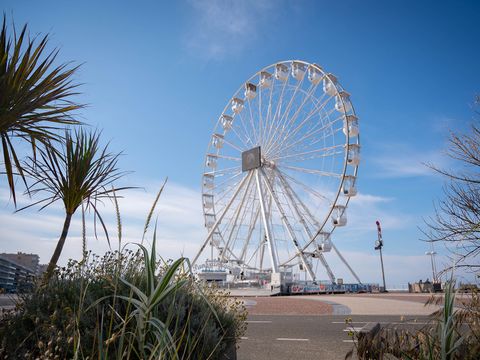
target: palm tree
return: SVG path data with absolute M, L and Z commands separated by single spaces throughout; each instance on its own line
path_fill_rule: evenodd
M 57 131 L 62 125 L 80 123 L 71 117 L 71 112 L 83 106 L 73 103 L 70 99 L 72 95 L 76 95 L 75 89 L 78 85 L 73 84 L 71 78 L 79 66 L 71 68 L 68 64 L 63 64 L 54 68 L 52 65 L 58 53 L 57 49 L 45 54 L 48 41 L 48 34 L 39 41 L 29 39 L 27 35 L 27 25 L 24 26 L 18 37 L 14 29 L 13 39 L 7 35 L 6 18 L 4 14 L 2 29 L 0 33 L 0 125 L 1 153 L 3 153 L 3 166 L 13 200 L 16 206 L 15 185 L 14 176 L 18 174 L 26 185 L 23 167 L 15 148 L 16 139 L 30 143 L 34 154 L 38 143 L 47 144 L 53 140 L 59 139 Z
M 107 151 L 108 145 L 102 148 L 99 144 L 99 132 L 86 132 L 83 128 L 75 131 L 73 135 L 67 131 L 65 135 L 65 140 L 61 142 L 62 148 L 58 149 L 53 146 L 47 146 L 38 149 L 38 156 L 35 162 L 31 158 L 26 163 L 24 169 L 27 174 L 35 180 L 29 189 L 32 195 L 39 193 L 47 194 L 44 198 L 17 211 L 36 205 L 42 205 L 40 211 L 57 201 L 62 201 L 65 209 L 65 219 L 62 232 L 46 271 L 45 280 L 48 280 L 54 270 L 65 243 L 72 218 L 77 209 L 83 205 L 85 210 L 92 209 L 95 215 L 99 220 L 109 241 L 105 225 L 97 207 L 99 201 L 112 196 L 114 192 L 125 189 L 128 187 L 114 188 L 112 184 L 126 173 L 118 170 L 117 163 L 120 154 L 112 154 Z

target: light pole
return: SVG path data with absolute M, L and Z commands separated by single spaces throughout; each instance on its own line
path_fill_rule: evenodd
M 376 242 L 375 243 L 375 250 L 379 250 L 380 254 L 381 266 L 383 282 L 383 291 L 381 292 L 387 292 L 384 271 L 383 259 L 382 252 L 383 242 L 380 223 L 377 219 L 376 223 L 377 227 L 377 235 L 378 237 Z
M 436 273 L 436 269 L 435 262 L 434 258 L 437 253 L 432 249 L 433 250 L 429 251 L 425 252 L 425 255 L 429 255 L 431 259 L 432 272 L 433 276 L 433 283 L 437 283 Z

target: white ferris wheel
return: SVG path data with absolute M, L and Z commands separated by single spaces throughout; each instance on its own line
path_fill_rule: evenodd
M 361 281 L 339 251 L 332 236 L 333 230 L 347 224 L 346 209 L 351 196 L 355 196 L 360 147 L 358 123 L 349 95 L 341 86 L 336 77 L 315 64 L 295 60 L 276 63 L 257 72 L 240 87 L 221 113 L 208 146 L 203 176 L 202 199 L 205 224 L 209 233 L 192 263 L 196 262 L 207 246 L 211 245 L 212 259 L 245 272 L 262 272 L 281 273 L 297 266 L 307 272 L 312 281 L 316 281 L 319 263 L 333 283 L 337 280 L 327 261 L 326 253 L 336 253 L 359 283 Z

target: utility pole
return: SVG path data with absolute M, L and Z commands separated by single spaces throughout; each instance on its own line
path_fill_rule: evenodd
M 376 223 L 377 227 L 377 235 L 378 237 L 376 242 L 375 243 L 375 250 L 379 250 L 380 254 L 381 266 L 383 282 L 383 291 L 381 292 L 387 292 L 384 271 L 383 259 L 382 252 L 383 242 L 380 223 L 377 219 Z

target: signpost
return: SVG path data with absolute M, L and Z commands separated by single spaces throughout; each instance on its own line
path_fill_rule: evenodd
M 380 223 L 377 219 L 376 223 L 377 227 L 377 231 L 378 237 L 376 242 L 375 243 L 375 250 L 379 250 L 380 254 L 381 266 L 383 282 L 383 290 L 380 291 L 383 292 L 387 292 L 384 271 L 383 259 L 382 252 L 383 242 Z

